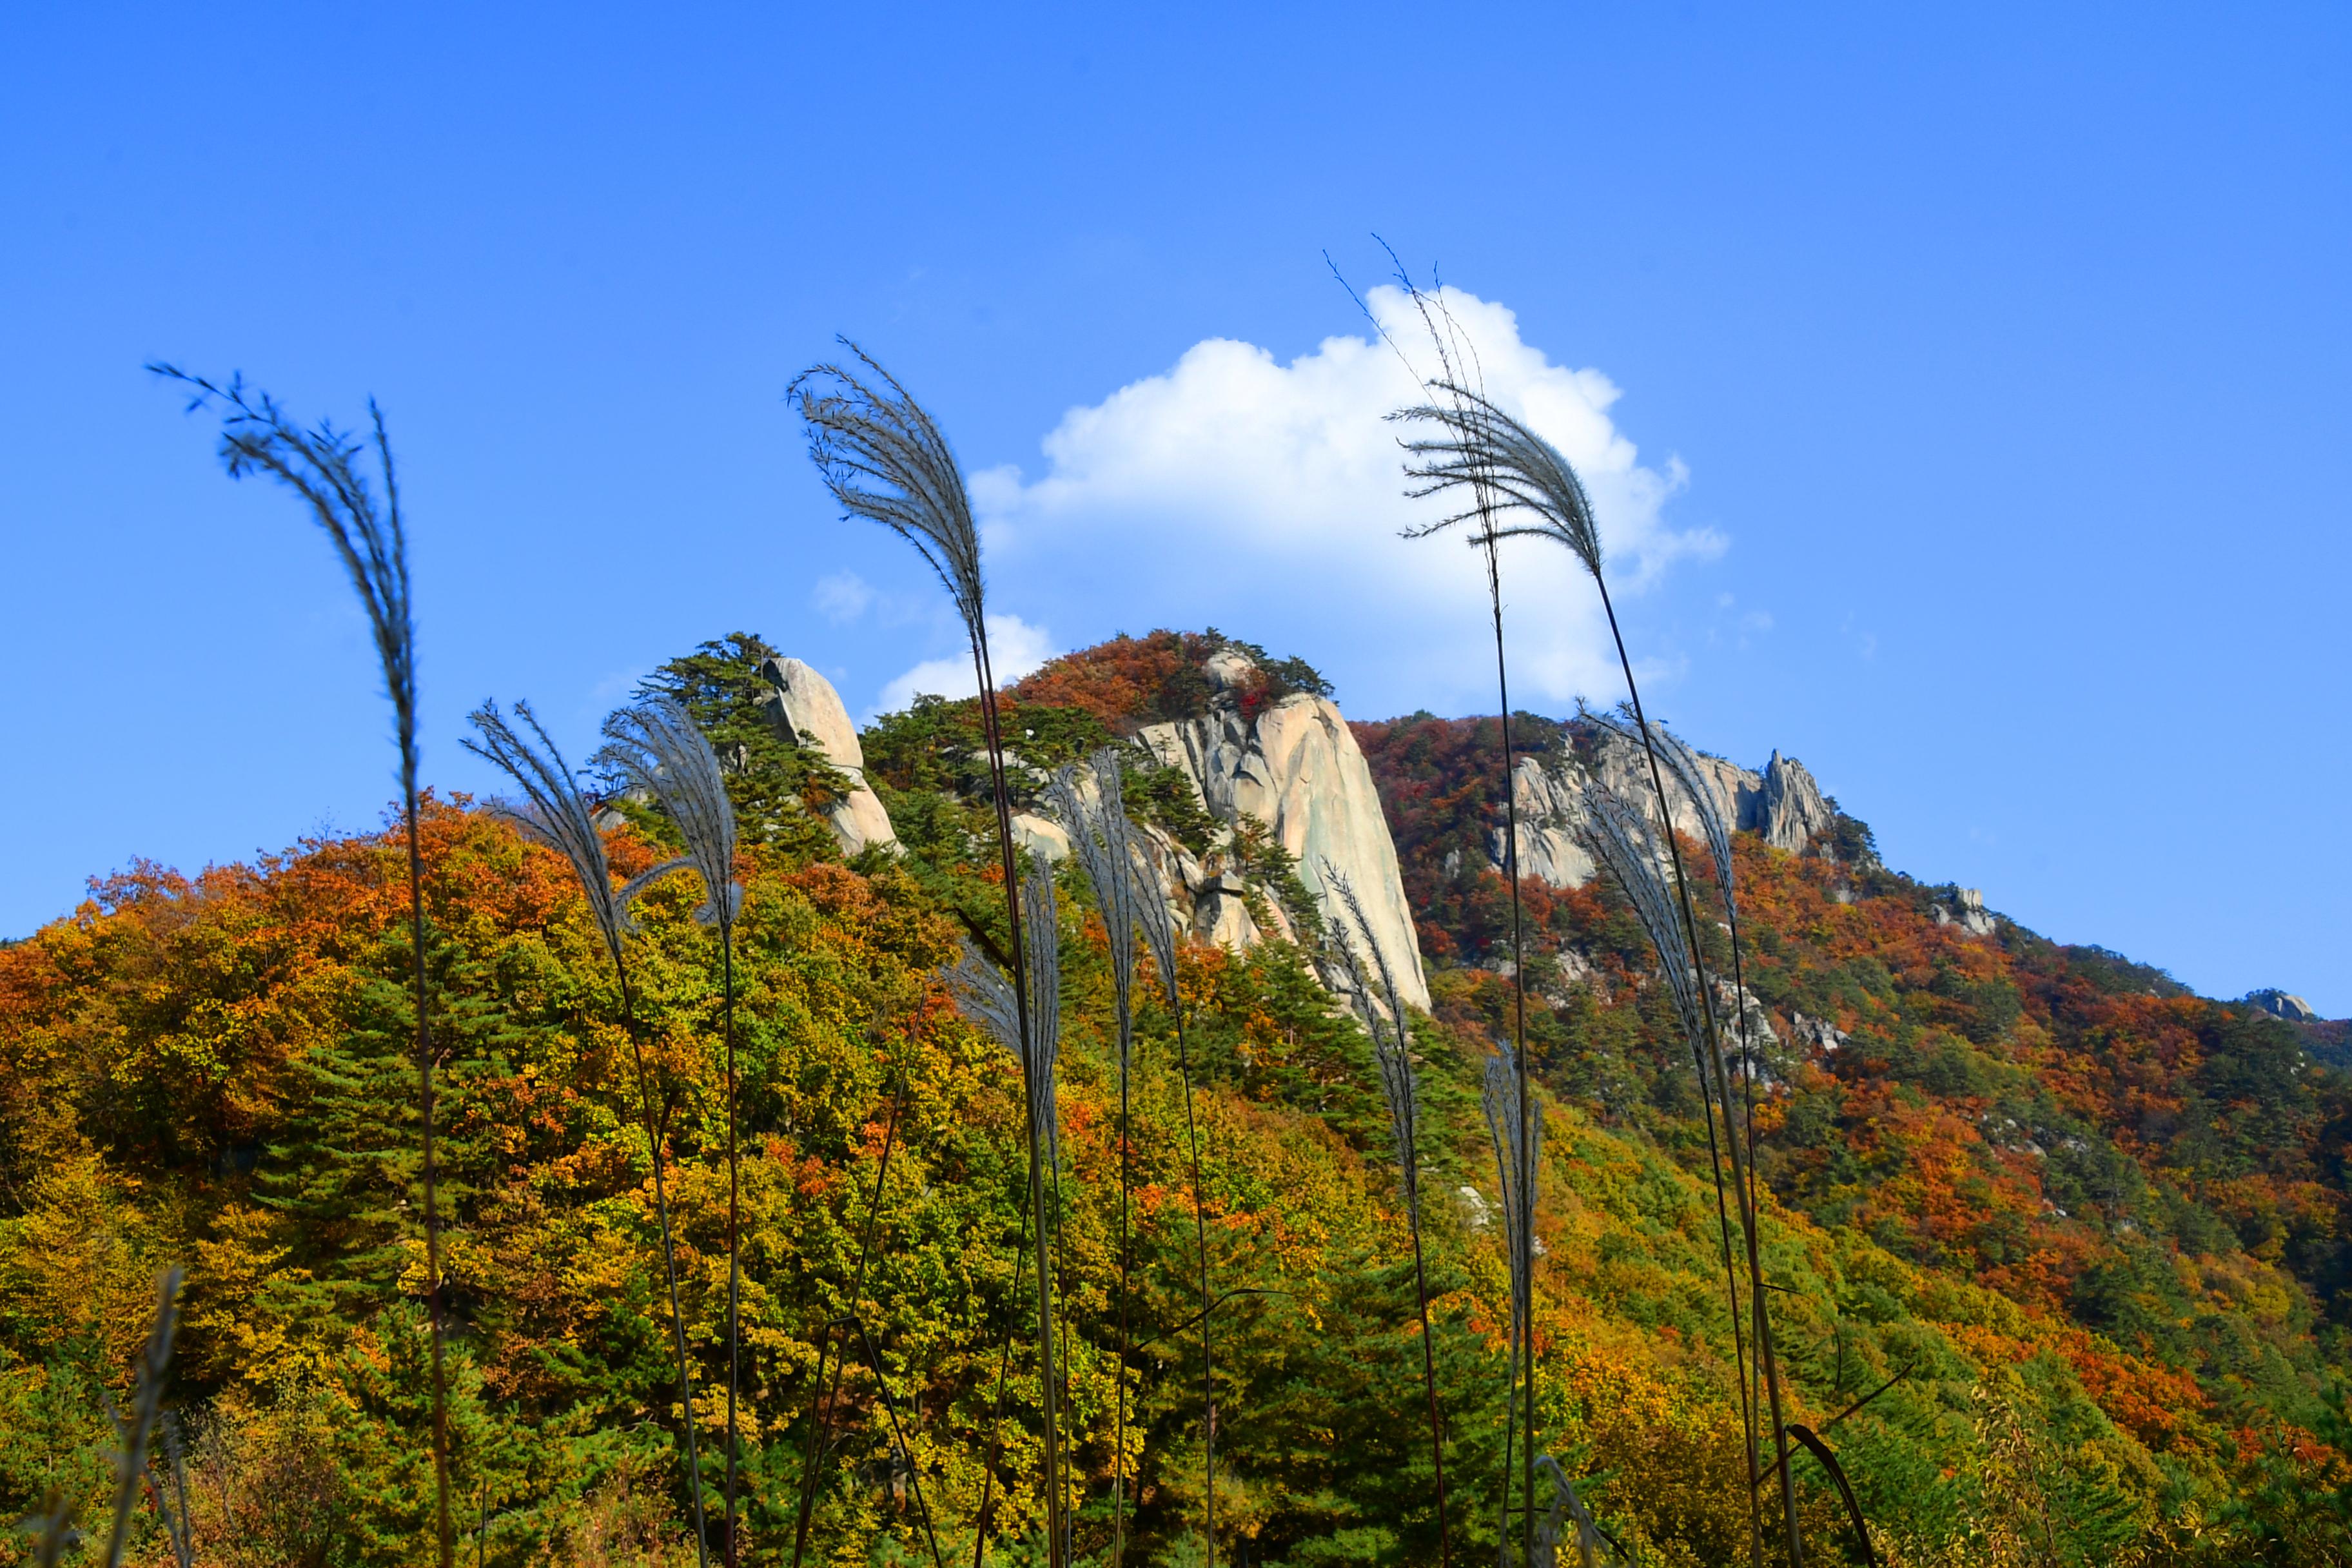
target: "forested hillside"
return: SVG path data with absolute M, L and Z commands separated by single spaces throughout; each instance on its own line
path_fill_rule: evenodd
M 1952 893 L 1881 867 L 1864 826 L 1799 857 L 1738 837 L 1747 986 L 1769 1029 L 1759 1118 L 1764 1248 L 1793 1409 L 1837 1451 L 1873 1535 L 1866 1549 L 1818 1465 L 1792 1467 L 1811 1559 L 1916 1564 L 2332 1563 L 2351 1561 L 2352 1083 L 2257 1010 L 2209 1001 L 2118 955 L 1952 920 Z M 0 955 L 0 1514 L 28 1514 L 55 1485 L 90 1530 L 112 1496 L 110 1408 L 127 1404 L 162 1266 L 187 1268 L 186 1314 L 168 1386 L 200 1563 L 428 1563 L 434 1532 L 404 832 L 396 826 L 191 875 L 141 865 Z M 674 662 L 657 678 L 722 745 L 744 835 L 732 952 L 742 1140 L 745 1563 L 793 1563 L 805 1481 L 807 1563 L 1033 1562 L 1044 1513 L 1035 1347 L 1021 1336 L 1025 1163 L 1016 1066 L 956 1010 L 938 976 L 967 941 L 1006 951 L 993 816 L 982 806 L 974 704 L 928 700 L 865 731 L 865 763 L 899 840 L 845 861 L 819 824 L 842 775 L 758 719 L 760 641 L 739 635 Z M 1183 946 L 1184 1058 L 1157 987 L 1139 988 L 1127 1416 L 1119 1420 L 1116 1032 L 1105 927 L 1082 876 L 1060 871 L 1062 1137 L 1053 1268 L 1066 1317 L 1066 1419 L 1080 1557 L 1109 1561 L 1114 1444 L 1126 1450 L 1125 1554 L 1138 1563 L 1434 1563 L 1440 1550 L 1410 1250 L 1372 1048 L 1297 942 Z M 566 863 L 472 800 L 440 797 L 420 827 L 437 1046 L 459 1559 L 507 1564 L 694 1562 L 647 1125 L 661 1128 L 709 1496 L 723 1486 L 727 1195 L 721 954 L 692 877 L 657 880 L 635 903 L 635 1031 Z M 1537 1211 L 1536 1326 L 1542 1442 L 1632 1561 L 1727 1565 L 1750 1550 L 1739 1398 L 1699 1092 L 1640 927 L 1606 878 L 1570 890 L 1526 883 L 1528 1040 L 1549 1116 Z M 1505 1439 L 1507 1276 L 1496 1238 L 1496 1168 L 1477 1099 L 1485 1059 L 1513 1032 L 1507 890 L 1483 847 L 1501 808 L 1493 721 L 1416 717 L 1355 727 L 1388 811 L 1435 1005 L 1412 1023 L 1452 1557 L 1491 1560 Z M 1061 659 L 1012 689 L 1006 733 L 1037 770 L 1207 706 L 1217 635 L 1153 633 Z M 1135 815 L 1281 900 L 1295 869 L 1139 757 L 1129 784 Z M 1211 1279 L 1213 1419 L 1204 1422 L 1184 1068 L 1193 1081 Z M 605 842 L 622 878 L 673 854 L 674 825 L 622 797 Z M 1255 705 L 1328 689 L 1309 666 L 1251 649 Z M 1518 737 L 1537 752 L 1587 742 L 1579 724 L 1523 718 Z M 146 1502 L 135 1562 L 172 1561 Z M 661 1107 L 638 1103 L 632 1045 L 646 1051 Z

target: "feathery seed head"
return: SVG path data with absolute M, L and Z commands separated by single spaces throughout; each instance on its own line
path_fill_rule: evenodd
M 1120 1062 L 1126 1068 L 1132 1049 L 1132 994 L 1139 896 L 1138 845 L 1123 805 L 1123 781 L 1118 748 L 1097 750 L 1087 761 L 1095 788 L 1087 792 L 1076 763 L 1058 769 L 1047 785 L 1048 804 L 1068 829 L 1075 853 L 1093 891 L 1106 929 L 1118 1026 Z
M 1470 520 L 1479 521 L 1481 531 L 1471 542 L 1526 536 L 1548 538 L 1569 548 L 1597 580 L 1603 565 L 1597 525 L 1587 492 L 1568 460 L 1552 446 L 1479 393 L 1450 382 L 1431 383 L 1447 400 L 1398 410 L 1390 418 L 1437 426 L 1435 436 L 1405 441 L 1408 476 L 1422 483 L 1408 494 L 1419 498 L 1469 488 L 1476 500 L 1471 508 L 1412 532 L 1416 536 L 1437 532 Z M 1516 527 L 1496 527 L 1498 515 L 1525 512 L 1533 520 Z
M 740 907 L 742 888 L 731 879 L 737 831 L 721 767 L 707 740 L 682 705 L 664 695 L 646 698 L 608 716 L 602 731 L 607 742 L 593 757 L 654 797 L 685 840 L 686 856 L 635 879 L 623 893 L 625 900 L 646 883 L 679 867 L 691 866 L 703 879 L 709 900 L 697 914 L 704 923 L 730 926 Z
M 1709 772 L 1694 749 L 1660 721 L 1643 722 L 1625 701 L 1610 713 L 1580 709 L 1580 715 L 1638 746 L 1645 737 L 1696 809 L 1727 904 L 1736 897 L 1735 868 L 1732 858 L 1730 832 L 1721 796 Z
M 634 928 L 626 912 L 626 892 L 614 889 L 602 837 L 594 823 L 594 813 L 553 742 L 548 737 L 527 701 L 517 701 L 513 713 L 530 731 L 529 738 L 519 732 L 489 700 L 468 716 L 480 739 L 466 738 L 460 743 L 503 771 L 523 795 L 520 803 L 492 808 L 530 837 L 563 853 L 575 873 L 609 952 L 618 961 L 623 935 Z
M 1660 866 L 1662 856 L 1650 826 L 1636 808 L 1597 779 L 1588 779 L 1582 791 L 1587 818 L 1584 841 L 1624 892 L 1656 953 L 1680 1019 L 1695 1049 L 1706 1035 L 1697 978 L 1680 917 Z
M 396 476 L 383 415 L 372 398 L 368 405 L 371 428 L 364 440 L 323 420 L 309 430 L 297 426 L 267 392 L 247 390 L 240 374 L 221 385 L 159 362 L 147 369 L 193 389 L 188 410 L 219 405 L 223 411 L 220 456 L 232 479 L 261 473 L 296 491 L 329 537 L 368 616 L 395 721 L 404 795 L 414 796 L 417 783 L 415 637 Z M 365 470 L 364 458 L 373 449 L 383 486 L 381 500 Z
M 1539 1100 L 1522 1102 L 1517 1064 L 1511 1047 L 1506 1043 L 1486 1063 L 1481 1101 L 1496 1155 L 1511 1280 L 1511 1299 L 1515 1342 L 1531 1327 L 1532 1268 L 1534 1253 L 1533 1199 L 1544 1131 L 1543 1108 Z
M 1335 923 L 1326 941 L 1333 960 L 1348 982 L 1353 1005 L 1374 1047 L 1374 1055 L 1390 1115 L 1395 1152 L 1403 1178 L 1409 1213 L 1418 1223 L 1417 1087 L 1412 1063 L 1408 1016 L 1385 954 L 1375 937 L 1357 893 L 1344 873 L 1326 859 L 1321 866 L 1323 879 L 1339 901 L 1344 919 Z M 1372 959 L 1369 973 L 1358 946 L 1359 941 Z
M 913 544 L 946 586 L 974 640 L 983 636 L 983 591 L 979 544 L 966 481 L 941 430 L 908 392 L 856 343 L 840 340 L 856 360 L 855 367 L 821 363 L 798 375 L 786 393 L 806 425 L 810 455 L 844 514 L 880 523 Z
M 1002 1045 L 1022 1068 L 1032 1130 L 1052 1163 L 1058 1166 L 1058 1118 L 1055 1084 L 1058 1061 L 1059 933 L 1051 869 L 1041 859 L 1034 862 L 1019 890 L 1027 970 L 1029 1037 L 1024 1041 L 1017 996 L 1011 980 L 967 938 L 959 963 L 939 972 L 959 1010 Z

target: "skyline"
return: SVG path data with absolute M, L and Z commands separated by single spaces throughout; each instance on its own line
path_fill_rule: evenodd
M 286 498 L 221 478 L 205 422 L 138 370 L 146 359 L 249 376 L 306 416 L 351 420 L 379 395 L 404 469 L 418 580 L 428 781 L 482 788 L 455 738 L 476 702 L 531 697 L 574 753 L 637 675 L 702 639 L 749 629 L 825 668 L 860 716 L 956 637 L 892 542 L 831 521 L 781 398 L 785 382 L 847 331 L 934 407 L 960 448 L 991 531 L 993 592 L 1043 654 L 1161 625 L 1219 627 L 1322 668 L 1349 718 L 1492 710 L 1454 649 L 1484 616 L 1474 593 L 1448 623 L 1441 544 L 1400 545 L 1363 487 L 1386 430 L 1361 431 L 1395 370 L 1324 261 L 1365 290 L 1387 272 L 1376 233 L 1499 316 L 1481 328 L 1531 387 L 1576 394 L 1626 547 L 1652 564 L 1625 610 L 1664 716 L 1745 766 L 1782 750 L 1873 826 L 1895 869 L 1964 885 L 2046 936 L 2113 947 L 2215 995 L 2276 984 L 2342 1017 L 2352 831 L 2321 812 L 2310 850 L 2248 843 L 2352 763 L 2340 632 L 2347 311 L 2329 264 L 2346 236 L 2345 21 L 2312 7 L 2123 27 L 2119 13 L 1987 13 L 1977 25 L 1823 10 L 1780 28 L 1705 7 L 1685 19 L 1528 16 L 1513 58 L 1384 13 L 1358 27 L 1231 16 L 1252 47 L 1220 51 L 1218 20 L 1089 33 L 1076 15 L 994 29 L 917 13 L 897 36 L 845 17 L 667 30 L 595 12 L 568 30 L 480 22 L 457 51 L 431 15 L 233 41 L 161 11 L 38 18 L 8 76 L 16 159 L 0 182 L 28 237 L 0 259 L 13 311 L 0 509 L 19 567 L 0 593 L 12 820 L 0 933 L 68 913 L 84 879 L 147 856 L 188 868 L 375 820 L 383 720 L 362 637 L 322 544 Z M 1598 679 L 1575 584 L 1530 574 L 1511 606 L 1546 712 Z M 1513 206 L 1436 202 L 1453 155 L 1397 122 L 1431 79 L 1496 85 L 1465 109 Z M 1297 477 L 1326 443 L 1276 435 L 1355 430 L 1339 474 Z M 839 65 L 886 45 L 906 51 L 893 92 Z M 1581 60 L 1573 113 L 1549 103 L 1542 58 Z M 847 139 L 877 171 L 861 184 L 822 166 Z

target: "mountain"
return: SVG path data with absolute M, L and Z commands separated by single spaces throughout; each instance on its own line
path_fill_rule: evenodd
M 1433 1375 L 1444 1416 L 1451 1554 L 1494 1554 L 1507 1432 L 1496 1167 L 1478 1094 L 1493 1047 L 1523 1027 L 1549 1123 L 1537 1211 L 1539 1437 L 1612 1537 L 1645 1564 L 1746 1560 L 1748 1480 L 1706 1121 L 1665 988 L 1631 909 L 1579 843 L 1583 778 L 1640 784 L 1632 752 L 1589 719 L 1514 715 L 1522 942 L 1515 970 L 1498 721 L 1421 715 L 1350 724 L 1313 668 L 1215 633 L 1155 632 L 1057 659 L 1006 693 L 1019 840 L 1051 859 L 1068 841 L 1040 799 L 1051 770 L 1118 744 L 1160 889 L 1182 932 L 1181 1024 L 1153 983 L 1137 992 L 1129 1203 L 1121 1204 L 1116 994 L 1104 929 L 1074 868 L 1061 875 L 1058 1292 L 1081 1556 L 1108 1552 L 1114 1470 L 1133 1562 L 1205 1563 L 1213 1430 L 1218 1560 L 1258 1563 L 1434 1563 L 1439 1541 L 1411 1257 L 1378 1070 L 1319 954 L 1344 876 L 1412 994 Z M 744 1562 L 790 1563 L 816 1412 L 825 1412 L 803 1561 L 876 1564 L 971 1553 L 984 1491 L 995 1562 L 1025 1562 L 1043 1513 L 1034 1350 L 1010 1331 L 1028 1298 L 1019 1071 L 953 1008 L 937 975 L 969 942 L 1006 948 L 976 704 L 927 698 L 856 732 L 814 666 L 739 633 L 657 671 L 719 749 L 742 833 L 742 921 L 723 954 L 684 874 L 641 894 L 625 1000 L 564 862 L 462 798 L 430 802 L 421 830 L 437 1048 L 457 1487 L 486 1563 L 692 1561 L 653 1171 L 664 1149 L 706 1478 L 721 1485 L 728 1203 L 724 976 L 733 974 L 742 1159 Z M 2344 1026 L 2206 998 L 2111 952 L 2049 943 L 1959 889 L 1906 877 L 1794 759 L 1702 763 L 1733 811 L 1742 957 L 1717 1002 L 1749 1027 L 1762 1233 L 1790 1413 L 1834 1449 L 1885 1563 L 2341 1563 L 2349 1539 L 2352 1086 L 2330 1060 Z M 432 1494 L 403 837 L 395 826 L 189 876 L 140 865 L 0 957 L 0 1511 L 28 1512 L 55 1483 L 90 1529 L 110 1493 L 106 1396 L 123 1401 L 163 1262 L 188 1268 L 188 1308 L 173 1366 L 200 1561 L 395 1563 L 430 1560 Z M 1793 1468 L 1809 1557 L 1865 1561 L 1829 1475 L 1807 1454 Z M 616 876 L 660 865 L 675 833 L 649 803 L 618 795 L 604 816 Z M 1216 1419 L 1203 1424 L 1192 1142 L 1197 1133 Z M 1705 923 L 1709 973 L 1732 973 L 1728 931 Z M 1717 898 L 1709 856 L 1690 853 L 1696 897 Z

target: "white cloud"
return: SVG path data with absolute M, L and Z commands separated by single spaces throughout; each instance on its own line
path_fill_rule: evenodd
M 859 618 L 875 600 L 874 589 L 855 573 L 844 571 L 829 574 L 818 580 L 814 588 L 812 601 L 815 608 L 831 623 L 839 625 Z
M 1029 625 L 1015 616 L 992 613 L 986 617 L 992 668 L 999 689 L 1036 669 L 1058 652 L 1045 627 Z M 904 710 L 920 693 L 956 698 L 976 695 L 979 687 L 969 654 L 922 661 L 885 685 L 874 710 L 878 713 Z
M 1413 379 L 1387 343 L 1338 335 L 1285 365 L 1265 349 L 1225 339 L 1198 342 L 1169 371 L 1126 385 L 1098 405 L 1072 409 L 1044 442 L 1046 471 L 1032 481 L 1009 466 L 977 474 L 972 486 L 996 582 L 1020 584 L 1024 601 L 1089 633 L 1209 625 L 1316 662 L 1340 683 L 1342 700 L 1362 717 L 1423 703 L 1442 710 L 1491 701 L 1491 633 L 1479 555 L 1451 536 L 1408 542 L 1399 530 L 1442 515 L 1438 501 L 1405 499 L 1398 426 L 1382 416 L 1416 395 Z M 1563 368 L 1521 340 L 1513 311 L 1450 288 L 1443 298 L 1478 357 L 1486 394 L 1557 445 L 1582 476 L 1596 507 L 1614 592 L 1636 592 L 1678 558 L 1718 553 L 1718 535 L 1668 528 L 1661 510 L 1685 478 L 1679 461 L 1645 467 L 1609 416 L 1620 390 L 1598 370 Z M 1562 549 L 1532 540 L 1506 545 L 1505 584 L 1516 700 L 1613 695 L 1619 688 L 1605 622 L 1591 583 Z M 1419 355 L 1427 340 L 1407 295 L 1383 287 L 1367 301 L 1405 352 Z

